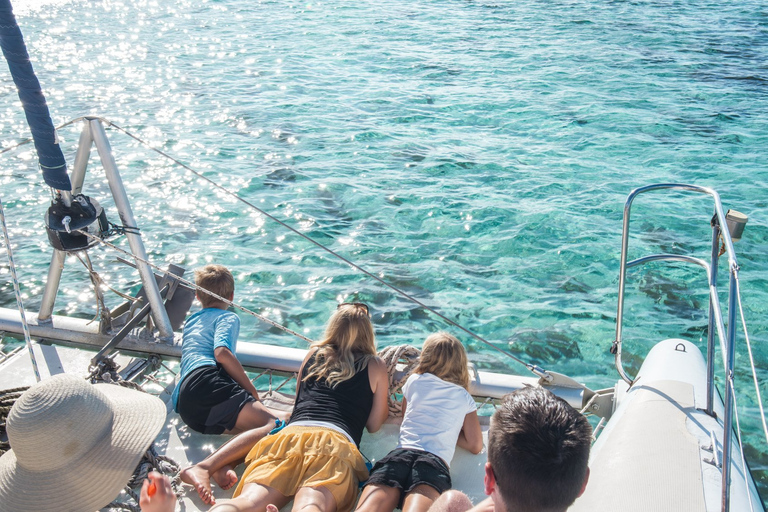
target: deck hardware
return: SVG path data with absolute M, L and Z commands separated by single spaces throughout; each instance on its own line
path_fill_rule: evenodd
M 585 404 L 580 410 L 581 414 L 594 414 L 606 420 L 610 419 L 613 411 L 614 399 L 614 393 L 613 388 L 608 388 L 591 392 L 591 396 L 589 393 L 585 393 Z
M 707 447 L 703 447 L 702 449 L 709 452 L 712 452 L 712 459 L 704 459 L 704 462 L 708 463 L 720 469 L 722 468 L 718 455 L 717 444 L 713 431 L 710 431 L 710 435 L 711 445 Z
M 468 364 L 468 368 L 470 372 L 474 379 L 474 380 L 479 381 L 480 379 L 479 373 L 477 367 L 473 362 L 469 362 Z
M 594 429 L 593 432 L 592 436 L 593 442 L 596 440 L 599 434 L 605 426 L 607 422 L 605 417 L 601 417 L 600 421 L 598 423 Z
M 686 349 L 685 345 L 682 343 L 678 343 L 675 347 L 674 351 L 685 352 L 683 353 L 687 352 Z
M 748 216 L 735 210 L 729 209 L 726 214 L 726 222 L 732 241 L 736 242 L 741 239 L 745 226 L 748 221 Z
M 21 346 L 14 349 L 8 353 L 7 354 L 0 352 L 0 358 L 2 358 L 1 362 L 11 358 L 14 355 L 23 349 Z M 6 333 L 0 333 L 0 336 L 4 334 Z
M 116 348 L 119 343 L 140 323 L 140 321 L 150 313 L 151 305 L 149 302 L 143 304 L 141 310 L 129 321 L 124 325 L 118 333 L 114 335 L 112 339 L 91 359 L 91 365 L 96 365 Z M 165 297 L 170 285 L 166 284 L 160 292 L 161 297 Z

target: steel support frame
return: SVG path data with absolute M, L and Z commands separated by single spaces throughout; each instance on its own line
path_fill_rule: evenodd
M 87 118 L 81 134 L 71 178 L 73 188 L 71 192 L 72 196 L 81 193 L 92 145 L 95 145 L 107 177 L 108 184 L 123 226 L 136 228 L 137 224 L 105 131 L 100 118 Z M 134 230 L 128 230 L 126 236 L 151 308 L 150 315 L 163 341 L 173 342 L 173 331 L 165 309 L 161 295 L 151 267 L 147 264 L 148 258 L 141 236 Z M 66 254 L 62 251 L 54 249 L 51 263 L 38 317 L 39 322 L 51 322 L 56 295 L 59 287 Z

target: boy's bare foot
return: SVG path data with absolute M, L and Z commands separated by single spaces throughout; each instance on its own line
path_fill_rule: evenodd
M 205 503 L 211 505 L 215 504 L 215 499 L 212 494 L 210 483 L 210 476 L 207 470 L 200 468 L 196 465 L 193 465 L 181 471 L 180 476 L 181 481 L 188 484 L 193 485 L 201 499 Z
M 228 490 L 236 484 L 238 480 L 236 473 L 230 465 L 227 465 L 214 472 L 211 476 L 213 479 L 220 488 L 224 490 Z
M 266 507 L 266 512 L 278 512 L 278 508 L 273 504 L 268 504 Z

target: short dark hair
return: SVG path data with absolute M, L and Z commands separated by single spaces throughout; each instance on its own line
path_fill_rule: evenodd
M 508 510 L 545 511 L 557 511 L 567 509 L 579 495 L 587 475 L 592 429 L 586 418 L 562 399 L 540 387 L 525 387 L 503 397 L 501 405 L 493 415 L 488 436 L 488 460 L 495 476 L 496 484 Z

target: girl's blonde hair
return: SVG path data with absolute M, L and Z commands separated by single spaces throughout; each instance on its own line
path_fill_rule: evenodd
M 317 348 L 314 362 L 308 369 L 303 381 L 311 378 L 324 379 L 326 384 L 332 388 L 354 376 L 356 372 L 365 367 L 372 358 L 377 357 L 374 332 L 367 309 L 364 305 L 352 304 L 341 304 L 331 316 L 327 325 L 324 338 L 320 341 L 312 344 L 311 348 Z
M 464 348 L 458 339 L 445 332 L 438 332 L 427 337 L 423 345 L 419 362 L 414 372 L 419 374 L 430 373 L 445 381 L 453 383 L 467 389 L 469 388 L 470 378 L 468 366 L 468 359 Z

